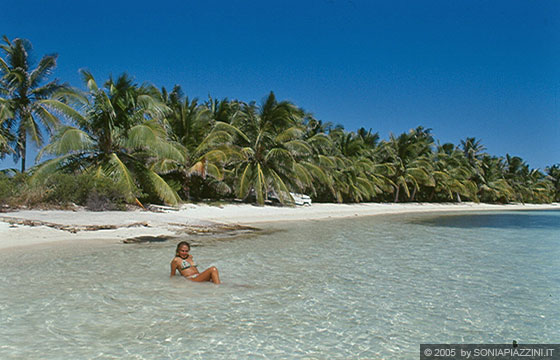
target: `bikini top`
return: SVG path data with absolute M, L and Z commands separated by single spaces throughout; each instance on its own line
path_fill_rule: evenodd
M 192 266 L 193 267 L 197 267 L 197 264 L 195 264 L 191 265 L 189 262 L 184 259 L 183 259 L 181 263 L 181 269 L 180 269 L 181 271 L 189 268 Z

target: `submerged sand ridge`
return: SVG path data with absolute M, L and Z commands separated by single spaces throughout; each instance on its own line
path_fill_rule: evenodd
M 145 210 L 92 212 L 83 210 L 76 211 L 54 210 L 24 210 L 0 214 L 0 249 L 64 241 L 102 239 L 114 242 L 123 242 L 159 238 L 164 239 L 193 234 L 200 234 L 251 229 L 243 227 L 266 222 L 320 220 L 332 218 L 425 212 L 531 210 L 560 209 L 560 204 L 517 204 L 501 205 L 466 203 L 457 204 L 409 203 L 315 204 L 311 206 L 293 207 L 266 206 L 262 207 L 246 204 L 231 204 L 220 206 L 198 205 L 188 204 L 175 211 L 154 212 Z

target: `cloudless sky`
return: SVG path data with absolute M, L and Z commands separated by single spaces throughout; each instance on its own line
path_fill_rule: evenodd
M 161 1 L 89 1 L 1 0 L 0 33 L 11 38 L 22 37 L 32 41 L 35 61 L 45 54 L 59 53 L 58 64 L 54 77 L 84 89 L 77 70 L 88 68 L 99 82 L 127 71 L 139 84 L 146 81 L 170 89 L 176 84 L 181 85 L 186 95 L 204 100 L 208 97 L 260 101 L 272 90 L 279 100 L 289 100 L 325 122 L 343 125 L 346 130 L 371 129 L 385 139 L 421 125 L 430 129 L 438 141 L 458 143 L 467 137 L 480 139 L 490 154 L 504 157 L 506 153 L 522 157 L 534 169 L 560 162 L 560 0 L 482 1 L 477 0 L 371 1 L 350 0 L 214 1 L 175 0 Z M 0 161 L 0 168 L 13 167 L 12 160 Z

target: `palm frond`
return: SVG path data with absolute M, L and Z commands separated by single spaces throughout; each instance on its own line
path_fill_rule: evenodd
M 298 126 L 293 126 L 284 130 L 280 133 L 277 135 L 275 140 L 280 143 L 285 142 L 286 142 L 297 139 L 301 139 L 304 133 L 302 128 Z
M 9 70 L 10 70 L 8 65 L 3 58 L 0 58 L 0 74 L 3 73 L 5 74 L 9 72 Z
M 238 135 L 240 137 L 248 143 L 250 143 L 250 141 L 248 137 L 239 129 L 235 126 L 220 121 L 216 121 L 215 125 L 214 126 L 214 130 L 218 131 L 221 130 L 226 131 L 232 134 Z
M 57 100 L 49 99 L 45 99 L 43 100 L 37 100 L 37 104 L 53 109 L 62 114 L 66 117 L 70 119 L 75 120 L 78 124 L 82 124 L 86 121 L 83 115 L 81 114 L 73 108 L 68 105 Z
M 74 155 L 72 154 L 68 154 L 63 156 L 53 159 L 48 160 L 40 164 L 33 169 L 33 174 L 30 178 L 30 184 L 37 184 L 42 182 L 49 176 L 55 173 L 60 170 L 64 163 Z
M 223 180 L 224 176 L 224 172 L 221 167 L 216 166 L 214 163 L 207 163 L 207 167 L 206 171 L 207 175 L 209 175 L 213 177 L 218 180 Z
M 141 110 L 142 114 L 149 114 L 151 118 L 158 119 L 163 119 L 170 110 L 164 103 L 159 101 L 151 95 L 143 94 L 138 96 L 137 100 Z
M 263 173 L 261 165 L 257 163 L 256 165 L 255 172 L 255 180 L 254 189 L 257 201 L 258 204 L 263 205 L 264 205 L 264 201 L 266 194 L 267 189 L 266 184 L 266 178 L 264 174 Z
M 251 168 L 251 164 L 247 164 L 244 169 L 241 177 L 239 183 L 238 191 L 238 195 L 237 196 L 241 199 L 245 199 L 247 196 L 251 187 L 250 182 L 251 184 L 252 173 Z
M 296 176 L 295 180 L 299 183 L 300 183 L 300 187 L 302 188 L 306 186 L 312 186 L 312 177 L 308 170 L 303 164 L 299 163 L 295 163 L 294 166 L 294 172 Z
M 97 92 L 99 89 L 97 84 L 92 74 L 88 70 L 84 69 L 80 69 L 79 71 L 86 86 L 90 92 Z
M 56 66 L 57 55 L 47 55 L 42 58 L 39 63 L 36 69 L 31 72 L 30 77 L 30 87 L 35 87 L 43 80 L 52 74 L 53 71 Z
M 168 159 L 159 159 L 152 164 L 151 169 L 155 172 L 159 174 L 167 174 L 171 172 L 176 171 L 179 169 L 179 165 L 176 161 Z
M 71 87 L 67 85 L 61 85 L 52 95 L 52 99 L 58 100 L 66 104 L 77 107 L 85 106 L 90 102 L 86 94 L 82 91 L 76 88 Z
M 330 157 L 323 155 L 319 155 L 318 158 L 318 163 L 320 166 L 329 167 L 331 168 L 336 166 L 336 161 L 334 160 Z
M 273 148 L 268 151 L 265 157 L 265 161 L 270 161 L 279 160 L 288 162 L 292 163 L 294 160 L 289 151 L 285 149 L 279 148 Z
M 290 195 L 289 190 L 282 178 L 282 177 L 273 170 L 271 169 L 269 173 L 270 177 L 271 178 L 279 200 L 281 203 L 292 202 L 293 200 L 292 196 Z
M 147 171 L 147 175 L 151 182 L 155 191 L 159 198 L 169 205 L 176 205 L 180 200 L 179 196 L 169 185 L 166 181 L 153 171 Z
M 310 145 L 304 141 L 300 140 L 293 140 L 284 143 L 284 146 L 296 155 L 299 156 L 304 156 L 311 155 L 312 151 L 312 149 Z
M 95 149 L 96 142 L 85 132 L 73 127 L 67 126 L 59 130 L 61 131 L 53 138 L 51 142 L 40 151 L 37 157 L 38 160 L 46 153 L 60 156 L 65 154 L 79 152 L 90 151 Z
M 33 141 L 40 146 L 42 146 L 43 138 L 37 123 L 33 118 L 33 116 L 29 115 L 24 119 L 21 119 L 20 125 L 18 129 L 18 146 L 22 146 L 19 143 L 23 136 L 26 135 Z M 44 114 L 39 111 L 35 113 L 41 118 L 42 117 L 47 118 L 52 115 L 47 112 Z
M 60 124 L 60 120 L 45 106 L 41 104 L 36 104 L 32 109 L 33 113 L 39 118 L 45 127 L 48 132 L 49 132 Z M 26 127 L 31 125 L 34 127 L 38 126 L 30 115 L 30 119 L 26 123 Z M 32 138 L 37 144 L 41 145 L 40 140 L 37 140 L 32 134 Z M 35 132 L 39 135 L 38 138 L 39 139 L 41 138 L 39 129 Z
M 216 149 L 208 152 L 204 154 L 201 158 L 205 158 L 206 159 L 210 162 L 216 163 L 217 162 L 219 163 L 224 162 L 229 158 L 228 153 L 223 149 Z
M 184 162 L 185 158 L 181 150 L 171 142 L 165 140 L 165 131 L 162 126 L 154 121 L 148 121 L 135 126 L 130 129 L 127 136 L 126 146 L 133 149 L 145 149 L 150 153 L 160 158 L 165 158 L 172 159 L 179 162 Z
M 104 167 L 103 172 L 105 174 L 117 182 L 122 184 L 126 189 L 128 193 L 126 195 L 127 201 L 132 201 L 137 200 L 135 195 L 137 191 L 137 187 L 135 183 L 134 178 L 129 170 L 116 153 L 111 153 Z

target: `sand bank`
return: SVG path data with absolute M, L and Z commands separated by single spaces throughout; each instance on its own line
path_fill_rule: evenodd
M 221 206 L 196 205 L 190 204 L 182 206 L 180 210 L 173 210 L 162 212 L 156 212 L 140 210 L 124 212 L 109 211 L 103 212 L 46 210 L 25 210 L 0 214 L 0 250 L 16 247 L 65 241 L 94 240 L 104 239 L 108 241 L 117 242 L 140 237 L 172 237 L 180 235 L 235 228 L 236 225 L 255 225 L 266 222 L 290 221 L 322 220 L 349 217 L 423 212 L 488 211 L 560 209 L 560 204 L 541 205 L 525 204 L 497 205 L 468 203 L 456 204 L 430 204 L 408 203 L 404 204 L 382 203 L 366 203 L 362 204 L 314 204 L 310 206 L 298 207 L 256 206 L 244 204 L 233 204 Z

